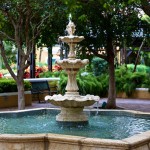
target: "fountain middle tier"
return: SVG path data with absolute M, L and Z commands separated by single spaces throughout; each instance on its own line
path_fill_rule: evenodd
M 66 43 L 69 43 L 72 44 L 70 43 L 74 44 L 72 43 L 76 44 L 82 41 L 84 38 L 85 37 L 81 36 L 70 35 L 68 36 L 63 36 L 59 37 L 60 40 Z
M 61 60 L 56 60 L 56 62 L 54 62 L 62 67 L 62 69 L 66 69 L 69 68 L 73 70 L 74 69 L 78 69 L 83 67 L 89 63 L 89 60 L 87 59 L 82 60 L 80 59 L 65 59 Z
M 63 69 L 67 72 L 68 76 L 68 79 L 66 88 L 67 92 L 74 92 L 74 93 L 78 91 L 79 90 L 76 79 L 76 75 L 79 70 L 79 69 L 83 67 L 89 63 L 89 60 L 87 59 L 82 60 L 80 59 L 64 59 L 62 60 L 56 60 L 56 64 L 60 65 L 62 68 Z

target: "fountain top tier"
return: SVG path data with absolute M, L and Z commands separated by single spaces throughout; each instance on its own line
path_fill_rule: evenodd
M 66 30 L 68 34 L 67 36 L 60 36 L 59 39 L 63 42 L 67 43 L 69 45 L 70 49 L 68 56 L 68 59 L 76 59 L 75 50 L 75 46 L 85 38 L 82 36 L 78 36 L 74 35 L 75 31 L 76 31 L 76 27 L 74 23 L 70 20 L 67 26 L 66 25 Z
M 68 26 L 67 24 L 66 30 L 70 36 L 73 36 L 76 30 L 76 27 L 74 23 L 70 20 Z

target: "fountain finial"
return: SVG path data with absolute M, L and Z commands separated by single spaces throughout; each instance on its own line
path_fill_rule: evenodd
M 70 12 L 69 17 L 69 21 L 73 20 L 72 19 L 72 16 Z
M 71 36 L 74 35 L 76 29 L 74 28 L 76 27 L 74 23 L 73 23 L 71 19 L 72 19 L 72 17 L 70 13 L 69 16 L 69 22 L 67 26 L 66 27 L 66 31 L 69 33 L 67 34 Z

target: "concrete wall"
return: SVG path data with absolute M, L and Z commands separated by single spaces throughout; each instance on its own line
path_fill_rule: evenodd
M 150 91 L 149 93 L 148 89 L 142 88 L 137 88 L 130 97 L 127 96 L 125 92 L 121 92 L 117 93 L 117 98 L 131 98 L 144 99 L 150 99 Z
M 17 107 L 18 105 L 18 93 L 16 92 L 11 92 L 9 93 L 1 93 L 0 96 L 0 108 L 4 108 Z M 28 106 L 32 105 L 32 99 L 31 92 L 29 91 L 25 91 L 25 105 Z

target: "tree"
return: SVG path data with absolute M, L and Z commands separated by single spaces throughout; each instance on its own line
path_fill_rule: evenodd
M 149 0 L 139 0 L 138 3 L 139 5 L 136 6 L 140 8 L 149 16 L 150 16 L 150 4 Z
M 23 78 L 25 69 L 30 65 L 30 55 L 33 51 L 37 40 L 40 38 L 40 34 L 42 29 L 47 22 L 47 20 L 51 20 L 51 19 L 55 14 L 59 13 L 59 9 L 57 9 L 61 7 L 61 1 L 57 0 L 8 0 L 4 0 L 0 2 L 0 19 L 1 17 L 0 24 L 0 50 L 6 67 L 16 82 L 17 83 L 18 95 L 18 109 L 24 109 L 25 107 L 24 92 L 24 82 Z M 12 41 L 16 47 L 18 51 L 18 65 L 17 74 L 16 76 L 9 64 L 5 49 L 4 42 L 4 41 L 8 40 L 6 41 Z
M 52 18 L 51 16 L 51 20 L 48 20 L 47 24 L 44 25 L 41 31 L 40 41 L 39 39 L 37 43 L 38 48 L 39 47 L 43 46 L 41 45 L 43 44 L 48 47 L 48 67 L 49 71 L 52 71 L 52 49 L 53 45 L 59 42 L 58 39 L 58 38 L 60 35 L 64 35 L 64 33 L 66 26 L 66 20 L 67 16 L 66 11 L 66 5 L 62 3 L 61 2 L 61 7 L 57 8 L 59 13 L 55 13 L 55 14 Z M 50 24 L 50 28 L 49 26 Z
M 4 44 L 6 52 L 7 57 L 8 59 L 8 63 L 14 65 L 12 64 L 16 64 L 17 63 L 16 58 L 17 52 L 16 47 L 15 47 L 13 42 L 9 41 L 5 41 Z M 13 67 L 16 68 L 16 65 Z M 4 65 L 3 61 L 2 64 Z
M 74 3 L 73 7 L 70 8 L 72 14 L 75 22 L 77 26 L 77 34 L 84 35 L 85 39 L 81 44 L 89 51 L 90 51 L 96 56 L 100 57 L 104 59 L 108 62 L 109 70 L 108 69 L 109 77 L 109 88 L 108 93 L 107 108 L 116 108 L 116 97 L 115 76 L 115 61 L 114 63 L 115 56 L 115 52 L 116 46 L 123 46 L 125 41 L 129 44 L 132 38 L 132 33 L 137 29 L 137 25 L 139 20 L 137 16 L 137 11 L 135 11 L 135 6 L 136 6 L 134 2 L 119 0 L 100 0 L 96 1 L 90 0 L 79 0 L 77 1 L 73 1 Z M 101 50 L 103 46 L 105 50 L 105 54 L 101 53 L 102 52 Z M 65 2 L 69 4 L 69 1 Z

